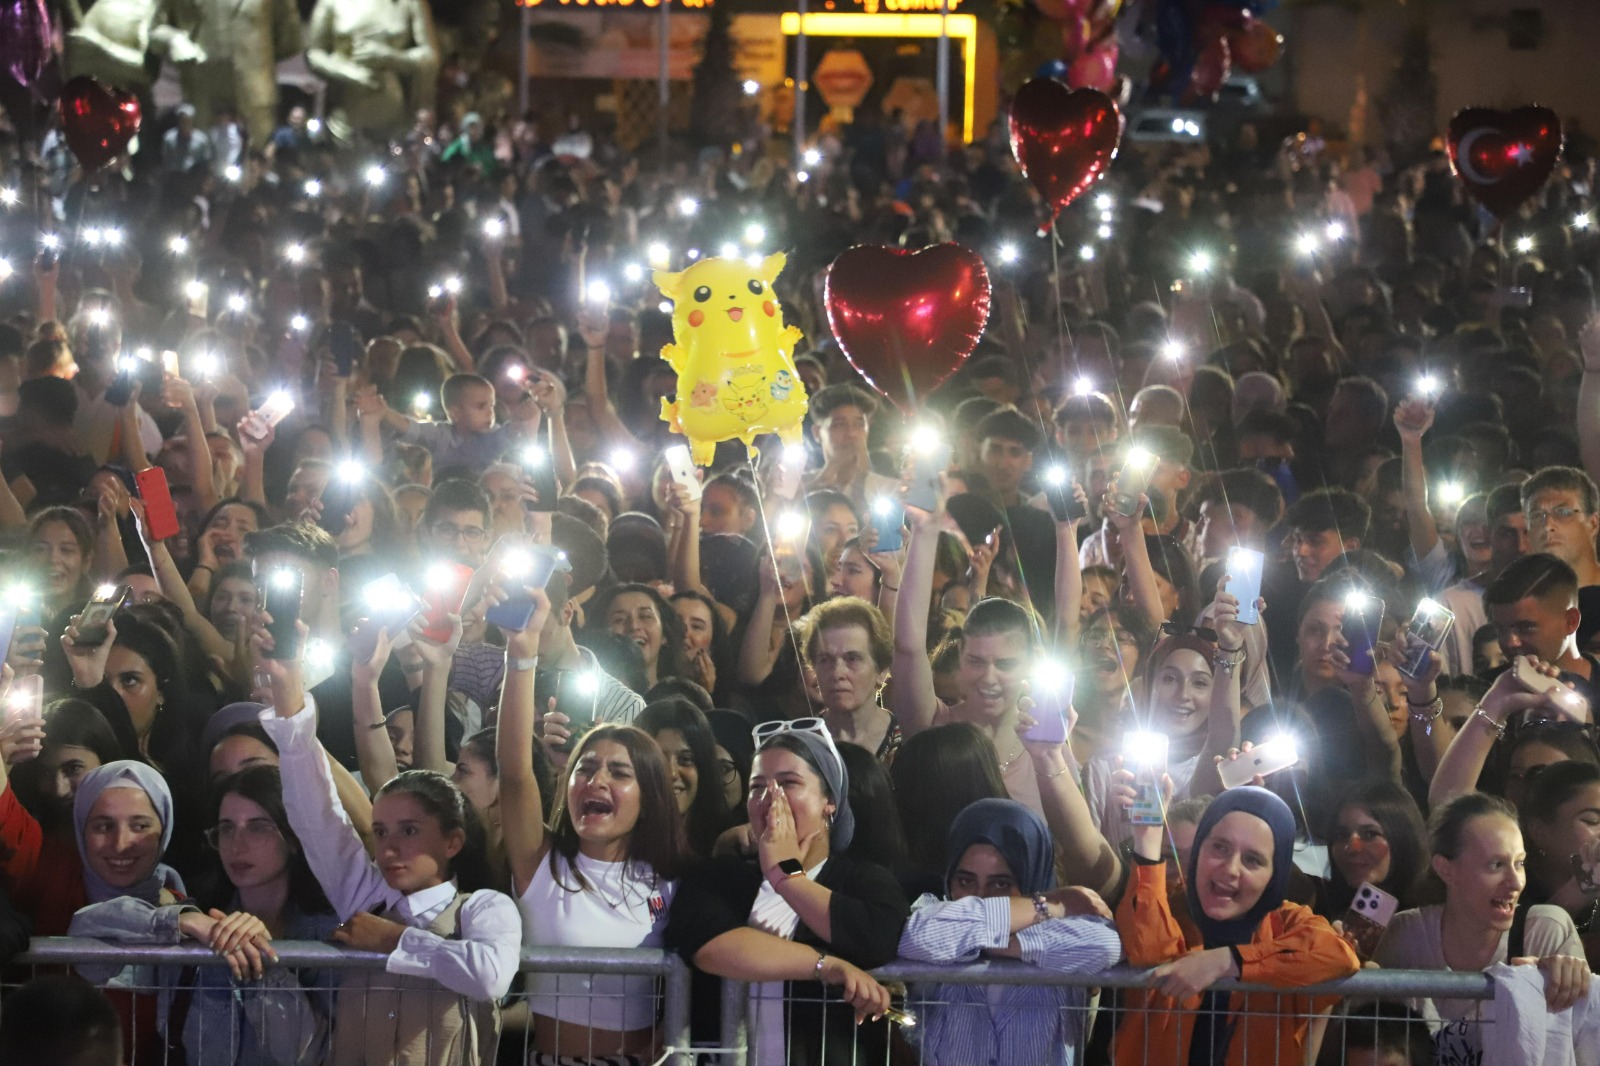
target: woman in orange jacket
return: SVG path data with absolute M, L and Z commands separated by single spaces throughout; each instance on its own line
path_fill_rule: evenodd
M 1188 913 L 1174 916 L 1167 897 L 1162 825 L 1134 826 L 1134 867 L 1130 884 L 1117 910 L 1116 921 L 1129 965 L 1153 968 L 1150 990 L 1126 993 L 1130 1009 L 1114 1041 L 1117 1066 L 1240 1066 L 1244 1063 L 1301 1063 L 1310 1016 L 1334 1003 L 1332 998 L 1313 999 L 1286 991 L 1344 977 L 1360 968 L 1356 954 L 1322 916 L 1284 899 L 1291 869 L 1295 824 L 1284 801 L 1261 787 L 1246 786 L 1228 790 L 1209 805 L 1197 828 L 1186 871 Z M 1250 994 L 1207 991 L 1223 977 L 1283 987 L 1285 994 Z M 1132 802 L 1132 789 L 1123 789 L 1124 802 Z

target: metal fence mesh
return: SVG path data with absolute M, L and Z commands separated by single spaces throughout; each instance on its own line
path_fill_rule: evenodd
M 432 992 L 384 973 L 385 956 L 310 942 L 277 942 L 279 962 L 258 981 L 233 981 L 224 961 L 198 945 L 149 948 L 81 938 L 39 938 L 13 969 L 12 983 L 35 973 L 75 971 L 108 990 L 122 1015 L 134 1066 L 312 1066 L 325 1062 L 466 1064 L 558 1063 L 786 1066 L 845 1063 L 862 1066 L 1040 1066 L 1056 1063 L 1188 1066 L 1181 1044 L 1207 1004 L 1149 1001 L 1148 973 L 1120 966 L 1096 975 L 1058 975 L 1005 959 L 949 968 L 897 962 L 875 973 L 894 992 L 894 1016 L 858 1026 L 835 990 L 795 983 L 775 999 L 741 982 L 723 981 L 720 1032 L 697 1033 L 699 1047 L 691 1045 L 690 973 L 676 956 L 652 950 L 524 950 L 519 981 L 499 1007 L 498 1040 L 460 1024 L 474 1007 L 450 993 Z M 1344 1063 L 1357 1051 L 1370 1052 L 1372 1062 L 1431 1062 L 1438 1018 L 1407 1010 L 1437 1001 L 1465 1023 L 1450 1027 L 1457 1038 L 1474 1044 L 1473 1028 L 1490 1024 L 1481 1006 L 1494 995 L 1491 979 L 1480 973 L 1365 970 L 1340 982 L 1289 991 L 1221 981 L 1210 1025 L 1228 1035 L 1229 1062 L 1249 1064 Z M 644 1023 L 628 1042 L 570 1021 L 593 1011 Z M 560 975 L 560 983 L 535 989 L 538 975 Z M 348 1027 L 360 1027 L 363 1042 L 351 1043 Z

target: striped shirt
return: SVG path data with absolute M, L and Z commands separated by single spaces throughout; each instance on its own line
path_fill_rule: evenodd
M 918 1026 L 905 1032 L 919 1041 L 923 1066 L 1006 1066 L 1013 1063 L 1070 1066 L 1081 1043 L 1087 1003 L 1086 989 L 1039 985 L 968 985 L 918 984 L 907 1000 L 918 1015 Z M 956 964 L 978 962 L 984 949 L 1004 949 L 1011 939 L 1011 897 L 971 897 L 947 902 L 926 894 L 916 902 L 900 939 L 899 956 L 923 963 Z M 1105 919 L 1083 916 L 1048 920 L 1016 932 L 1024 962 L 1055 973 L 1097 973 L 1116 963 L 1123 953 L 1115 926 Z

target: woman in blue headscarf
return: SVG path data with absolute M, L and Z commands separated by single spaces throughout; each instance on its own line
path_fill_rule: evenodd
M 1198 825 L 1185 874 L 1187 913 L 1175 916 L 1168 901 L 1161 825 L 1133 827 L 1134 864 L 1131 882 L 1117 910 L 1116 922 L 1130 965 L 1153 968 L 1150 991 L 1130 994 L 1132 1009 L 1116 1037 L 1115 1060 L 1120 1066 L 1236 1066 L 1245 1062 L 1299 1061 L 1303 1057 L 1309 1017 L 1332 1004 L 1292 995 L 1212 992 L 1209 987 L 1224 977 L 1290 989 L 1347 977 L 1360 967 L 1355 953 L 1324 919 L 1303 906 L 1284 900 L 1294 857 L 1295 822 L 1287 804 L 1263 787 L 1245 786 L 1226 791 L 1210 804 Z M 1132 788 L 1118 786 L 1124 807 L 1132 803 Z
M 925 894 L 915 904 L 900 941 L 899 955 L 908 960 L 944 964 L 972 963 L 984 956 L 1016 958 L 1054 973 L 1096 973 L 1114 964 L 1123 951 L 1108 908 L 1095 892 L 1082 888 L 1054 889 L 1054 847 L 1046 823 L 1028 807 L 1008 799 L 982 799 L 966 807 L 951 825 L 947 848 L 946 901 Z M 1086 1002 L 1084 989 L 1045 985 L 934 985 L 917 989 L 911 1001 L 920 1014 L 918 1026 L 906 1033 L 921 1040 L 921 1061 L 929 1066 L 1008 1061 L 1066 1066 L 1075 1060 Z

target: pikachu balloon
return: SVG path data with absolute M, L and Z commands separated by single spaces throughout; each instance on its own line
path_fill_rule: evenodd
M 662 400 L 661 416 L 675 431 L 689 438 L 693 462 L 701 467 L 711 464 L 717 442 L 737 438 L 749 447 L 757 435 L 776 432 L 785 444 L 799 443 L 808 396 L 795 368 L 792 351 L 803 335 L 797 327 L 784 325 L 782 310 L 772 286 L 787 260 L 778 252 L 755 264 L 736 258 L 707 258 L 678 273 L 654 272 L 653 282 L 673 304 L 674 342 L 663 346 L 661 354 L 679 377 L 675 400 Z

